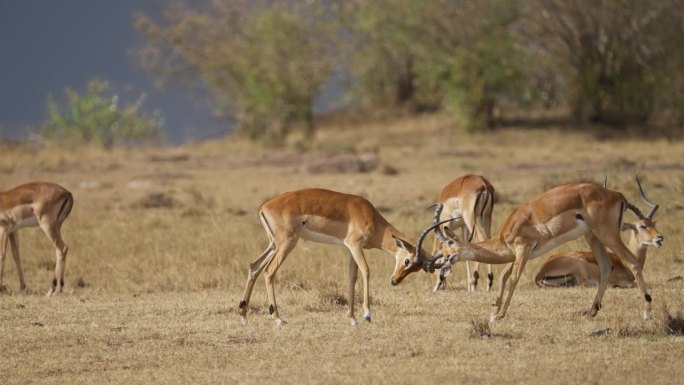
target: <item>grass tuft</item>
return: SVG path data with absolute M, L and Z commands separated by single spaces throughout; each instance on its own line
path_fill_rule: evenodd
M 132 205 L 132 208 L 172 208 L 180 206 L 179 202 L 176 201 L 173 197 L 166 193 L 149 193 Z
M 318 297 L 320 306 L 324 308 L 347 306 L 348 302 L 347 298 L 341 293 L 339 287 L 335 282 L 331 281 L 325 281 L 318 290 Z
M 493 336 L 491 331 L 490 324 L 487 320 L 480 320 L 473 318 L 470 321 L 468 331 L 471 338 L 489 338 Z
M 667 306 L 663 306 L 663 312 L 664 314 L 661 328 L 666 335 L 675 335 L 679 336 L 684 335 L 684 316 L 681 310 L 672 315 Z

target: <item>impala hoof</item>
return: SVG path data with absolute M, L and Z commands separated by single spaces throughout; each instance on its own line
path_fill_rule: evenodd
M 444 281 L 440 281 L 433 289 L 434 294 L 435 293 L 439 291 L 444 289 L 445 285 Z
M 491 314 L 489 318 L 489 323 L 492 324 L 493 324 L 499 319 L 497 315 L 495 314 Z
M 582 316 L 583 316 L 588 319 L 592 319 L 593 318 L 598 314 L 598 310 L 594 307 L 593 307 L 589 309 L 581 312 Z
M 245 326 L 248 324 L 247 318 L 243 316 L 239 317 L 241 318 L 241 323 L 244 327 Z
M 371 322 L 371 314 L 368 310 L 367 312 L 365 312 L 364 316 L 364 320 L 368 322 Z
M 356 326 L 358 325 L 358 321 L 354 318 L 350 318 L 351 327 L 352 326 Z
M 644 320 L 648 320 L 652 319 L 652 317 L 650 311 L 646 310 L 645 310 L 643 314 L 643 318 Z
M 276 325 L 277 327 L 281 327 L 286 324 L 286 321 L 285 321 L 281 319 L 277 319 L 276 321 Z

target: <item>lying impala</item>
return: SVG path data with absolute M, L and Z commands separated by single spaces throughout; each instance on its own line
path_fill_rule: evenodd
M 474 234 L 477 241 L 483 241 L 491 237 L 491 218 L 493 209 L 495 194 L 494 188 L 488 180 L 478 175 L 467 174 L 455 179 L 444 187 L 438 200 L 444 207 L 439 220 L 454 219 L 448 226 L 453 230 L 458 228 L 462 230 L 462 239 L 470 242 Z M 479 262 L 476 263 L 471 276 L 470 262 L 466 262 L 467 280 L 468 291 L 475 291 L 479 280 Z M 445 278 L 449 275 L 446 271 L 444 274 L 437 274 L 438 279 L 433 291 L 437 291 L 445 287 Z M 492 264 L 488 268 L 488 281 L 487 292 L 491 289 L 493 282 Z M 433 253 L 437 252 L 440 247 L 437 237 L 434 237 Z
M 65 263 L 68 249 L 61 238 L 61 226 L 70 213 L 73 205 L 73 198 L 71 193 L 59 185 L 51 183 L 34 182 L 16 187 L 10 190 L 0 193 L 0 288 L 2 285 L 4 265 L 8 242 L 11 246 L 13 256 L 16 264 L 19 277 L 21 291 L 26 288 L 24 277 L 20 261 L 17 231 L 21 228 L 39 226 L 54 245 L 56 249 L 56 260 L 55 275 L 47 296 L 51 296 L 62 292 L 64 284 L 64 275 Z
M 599 311 L 607 285 L 611 266 L 605 247 L 612 249 L 626 266 L 632 271 L 645 301 L 644 318 L 650 318 L 652 300 L 645 285 L 642 272 L 642 267 L 636 257 L 623 243 L 620 237 L 620 230 L 623 214 L 626 208 L 638 213 L 637 208 L 630 204 L 621 193 L 609 190 L 592 183 L 574 183 L 561 185 L 551 189 L 528 203 L 520 206 L 511 213 L 505 222 L 499 235 L 487 241 L 469 244 L 460 242 L 451 235 L 445 236 L 440 234 L 442 247 L 441 254 L 447 257 L 449 265 L 459 261 L 471 260 L 493 264 L 509 264 L 502 273 L 496 305 L 498 310 L 490 318 L 490 323 L 505 317 L 513 293 L 528 260 L 537 257 L 566 242 L 584 235 L 599 263 L 600 275 L 598 290 L 592 306 L 584 313 L 591 318 Z M 504 300 L 504 291 L 511 272 L 513 276 Z M 427 264 L 440 257 L 439 252 L 427 262 Z M 434 268 L 441 268 L 444 264 L 436 264 Z
M 263 204 L 259 210 L 259 218 L 270 241 L 269 245 L 262 255 L 250 264 L 245 291 L 239 306 L 242 323 L 247 324 L 246 316 L 253 286 L 260 273 L 265 269 L 265 279 L 269 303 L 269 313 L 280 327 L 284 322 L 279 315 L 274 292 L 274 277 L 278 269 L 296 245 L 300 238 L 316 242 L 345 246 L 349 252 L 349 306 L 348 315 L 352 325 L 358 324 L 354 315 L 354 291 L 359 269 L 363 280 L 363 297 L 364 319 L 370 322 L 371 316 L 369 301 L 369 270 L 363 250 L 373 248 L 381 249 L 394 256 L 396 264 L 391 280 L 392 285 L 397 285 L 407 274 L 424 268 L 427 272 L 431 266 L 425 262 L 430 258 L 420 246 L 416 247 L 407 237 L 388 222 L 367 199 L 358 196 L 321 189 L 303 189 L 285 193 Z M 420 238 L 421 242 L 429 231 L 442 223 L 438 223 L 423 231 Z
M 595 256 L 589 251 L 569 252 L 552 255 L 544 262 L 535 278 L 535 283 L 541 287 L 552 287 L 577 285 L 584 286 L 593 286 L 599 282 L 600 274 Z M 642 200 L 652 209 L 646 216 L 637 211 L 638 221 L 635 223 L 622 223 L 622 230 L 629 232 L 630 236 L 628 243 L 629 250 L 636 256 L 639 266 L 644 267 L 647 250 L 650 246 L 657 248 L 661 248 L 664 238 L 656 228 L 656 222 L 652 219 L 660 206 L 647 199 L 638 179 L 637 180 Z M 634 276 L 621 262 L 615 253 L 608 253 L 613 268 L 610 274 L 608 284 L 612 287 L 634 287 Z

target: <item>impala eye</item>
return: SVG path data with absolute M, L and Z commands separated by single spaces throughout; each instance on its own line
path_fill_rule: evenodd
M 644 225 L 639 225 L 640 230 L 641 229 L 645 229 L 644 230 L 648 227 Z
M 404 264 L 406 268 L 408 268 L 410 264 L 410 262 L 409 258 L 407 258 L 404 260 Z
M 447 243 L 448 246 L 452 246 L 456 243 L 452 240 L 449 240 Z

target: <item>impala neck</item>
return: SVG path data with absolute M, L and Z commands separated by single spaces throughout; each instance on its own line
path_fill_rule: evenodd
M 630 238 L 628 244 L 628 248 L 634 255 L 637 259 L 640 267 L 644 267 L 646 257 L 647 249 L 648 247 L 641 244 L 638 240 L 636 236 L 636 232 L 632 231 L 630 233 Z
M 393 255 L 394 255 L 399 247 L 397 246 L 393 236 L 399 238 L 404 241 L 410 243 L 413 247 L 416 244 L 409 240 L 409 238 L 397 229 L 392 226 L 391 224 L 387 224 L 382 233 L 382 235 L 379 239 L 375 240 L 371 246 L 377 248 L 381 249 Z
M 515 261 L 515 256 L 507 246 L 501 242 L 498 237 L 497 237 L 481 242 L 468 244 L 464 246 L 473 252 L 472 258 L 465 257 L 463 260 L 470 260 L 490 264 L 501 264 L 510 263 Z

